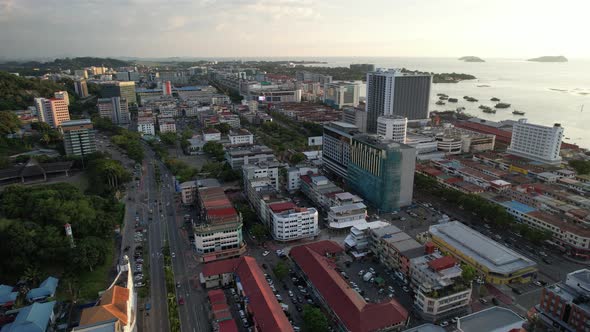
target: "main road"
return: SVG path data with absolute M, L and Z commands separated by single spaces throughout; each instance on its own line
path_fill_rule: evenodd
M 152 310 L 149 331 L 169 331 L 167 307 L 167 292 L 165 283 L 164 264 L 161 249 L 167 240 L 170 250 L 173 254 L 172 263 L 176 286 L 175 290 L 177 301 L 182 298 L 185 304 L 178 304 L 181 328 L 184 332 L 210 331 L 211 327 L 207 316 L 205 295 L 204 290 L 199 288 L 198 275 L 200 268 L 192 251 L 187 232 L 182 229 L 183 217 L 176 214 L 178 206 L 175 197 L 175 188 L 174 177 L 149 147 L 144 145 L 146 173 L 144 185 L 147 190 L 147 208 L 152 209 L 148 232 L 150 252 L 150 273 Z M 161 182 L 157 182 L 155 171 L 156 164 L 160 170 Z

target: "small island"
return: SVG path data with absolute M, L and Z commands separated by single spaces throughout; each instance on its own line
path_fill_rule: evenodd
M 527 60 L 527 61 L 540 62 L 568 62 L 568 59 L 564 56 L 540 56 L 542 57 L 532 58 Z
M 464 56 L 462 57 L 461 57 L 457 60 L 461 60 L 465 62 L 484 62 L 486 61 L 478 57 L 474 56 Z

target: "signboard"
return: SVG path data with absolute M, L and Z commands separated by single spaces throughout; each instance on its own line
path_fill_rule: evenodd
M 321 146 L 323 143 L 323 136 L 316 136 L 312 137 L 308 137 L 308 146 Z

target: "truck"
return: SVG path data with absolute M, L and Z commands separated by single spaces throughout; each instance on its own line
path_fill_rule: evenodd
M 363 280 L 366 282 L 368 282 L 373 276 L 374 275 L 370 272 L 368 272 L 363 276 Z

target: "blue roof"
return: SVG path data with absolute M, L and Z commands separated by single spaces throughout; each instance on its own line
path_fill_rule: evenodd
M 31 301 L 40 298 L 48 297 L 54 295 L 58 284 L 58 279 L 53 277 L 49 277 L 44 281 L 43 281 L 39 287 L 31 290 L 27 293 L 27 300 Z
M 12 286 L 4 285 L 0 285 L 0 306 L 5 305 L 5 304 L 15 302 L 18 295 L 18 292 L 13 292 L 13 288 Z
M 41 303 L 33 303 L 32 305 L 22 308 L 13 322 L 4 326 L 0 331 L 1 332 L 45 332 L 51 317 L 56 301 Z
M 507 201 L 509 202 L 505 202 L 501 203 L 504 207 L 513 209 L 523 214 L 527 214 L 531 212 L 536 211 L 536 209 L 528 205 L 515 201 Z

